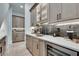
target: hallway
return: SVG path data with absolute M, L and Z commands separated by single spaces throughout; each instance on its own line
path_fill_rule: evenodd
M 7 49 L 5 55 L 6 56 L 32 56 L 28 50 L 26 48 L 25 42 L 16 42 L 18 43 L 13 43 L 13 46 Z

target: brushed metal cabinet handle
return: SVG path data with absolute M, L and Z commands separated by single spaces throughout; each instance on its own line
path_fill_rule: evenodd
M 61 19 L 61 13 L 59 13 L 59 19 Z
M 40 49 L 38 47 L 38 43 L 37 45 L 37 49 Z
M 57 13 L 57 21 L 59 17 L 58 18 L 59 15 Z

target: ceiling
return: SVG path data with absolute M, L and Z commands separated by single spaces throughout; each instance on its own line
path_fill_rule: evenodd
M 19 13 L 20 14 L 25 15 L 25 3 L 10 3 L 10 7 L 11 7 L 13 12 L 15 13 Z

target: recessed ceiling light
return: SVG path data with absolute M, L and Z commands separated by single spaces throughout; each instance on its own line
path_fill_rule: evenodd
M 20 8 L 23 8 L 23 5 L 20 5 Z

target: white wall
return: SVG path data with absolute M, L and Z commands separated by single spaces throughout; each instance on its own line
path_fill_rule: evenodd
M 1 27 L 0 32 L 0 38 L 4 37 L 6 34 L 6 44 L 7 46 L 5 47 L 9 47 L 12 46 L 12 10 L 10 9 L 8 9 L 7 15 L 5 20 L 4 18 L 4 20 Z
M 0 28 L 2 23 L 4 19 L 5 17 L 6 18 L 7 13 L 9 6 L 9 4 L 7 3 L 0 3 Z M 6 20 L 7 19 L 5 19 L 5 20 Z
M 12 15 L 20 16 L 25 17 L 25 16 L 26 15 L 22 14 L 12 11 Z
M 2 12 L 6 14 L 2 15 L 5 17 L 1 19 L 3 20 L 0 30 L 0 38 L 4 37 L 6 34 L 6 41 L 7 47 L 11 46 L 12 44 L 12 11 L 9 7 L 9 4 L 5 4 L 2 6 L 6 8 L 3 8 L 4 11 Z M 1 9 L 1 8 L 0 7 L 0 9 Z
M 12 10 L 13 9 L 9 8 L 7 16 L 7 22 L 6 20 L 7 24 L 7 47 L 13 46 L 12 45 Z
M 26 41 L 26 33 L 29 33 L 27 32 L 31 33 L 30 30 L 30 13 L 29 9 L 33 6 L 33 3 L 31 4 L 32 3 L 28 4 L 29 3 L 25 4 L 25 43 Z
M 31 4 L 25 4 L 25 34 L 28 32 L 30 32 L 30 13 L 29 9 L 35 4 L 31 3 L 33 4 L 29 3 Z

